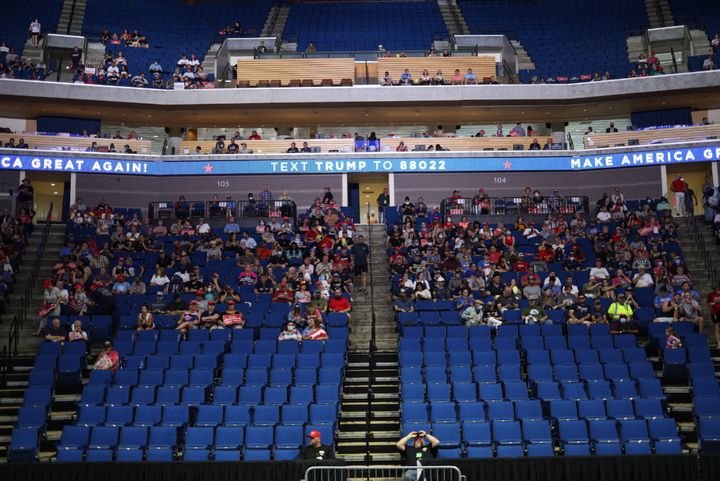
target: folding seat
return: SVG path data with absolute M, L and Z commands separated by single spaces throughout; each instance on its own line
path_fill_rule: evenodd
M 450 383 L 468 382 L 472 382 L 473 380 L 472 372 L 471 367 L 467 365 L 461 366 L 451 366 L 450 371 Z
M 173 461 L 176 453 L 178 442 L 178 431 L 176 426 L 155 426 L 149 428 L 149 434 L 147 451 L 146 453 L 147 461 L 154 462 L 166 462 Z
M 215 341 L 221 341 L 225 343 L 229 343 L 232 342 L 234 330 L 230 329 L 216 329 L 210 331 L 210 340 Z
M 466 446 L 467 454 L 468 458 L 493 458 L 493 451 L 491 431 L 491 427 L 490 423 L 484 422 L 464 422 L 462 431 L 463 439 Z
M 165 371 L 165 375 L 164 386 L 187 386 L 189 382 L 189 375 L 187 369 L 170 369 Z
M 589 331 L 587 326 L 583 324 L 568 324 L 567 327 L 567 333 L 568 337 L 589 337 Z
M 547 420 L 539 419 L 535 420 L 523 420 L 522 425 L 523 440 L 526 447 L 528 456 L 554 456 L 554 449 L 550 425 Z
M 251 424 L 251 407 L 248 405 L 231 405 L 229 406 L 225 406 L 224 422 L 224 426 L 237 427 L 243 427 Z
M 563 334 L 562 326 L 558 324 L 545 324 L 540 326 L 541 332 L 543 337 L 561 337 Z
M 185 434 L 185 443 L 183 453 L 183 457 L 184 461 L 208 461 L 212 452 L 214 444 L 214 429 L 211 427 L 187 427 Z
M 235 427 L 220 426 L 216 429 L 215 436 L 215 449 L 214 453 L 215 457 L 215 461 L 239 461 L 241 456 L 241 450 L 244 440 L 244 429 L 239 429 Z
M 284 405 L 280 407 L 280 423 L 284 425 L 297 425 L 301 426 L 308 422 L 308 407 L 300 405 Z M 327 406 L 322 406 L 322 411 L 327 411 Z
M 607 419 L 606 407 L 604 401 L 600 400 L 580 400 L 578 403 L 578 416 L 587 420 Z
M 421 368 L 417 367 L 400 367 L 400 379 L 402 383 L 409 384 L 422 384 L 424 381 L 423 372 Z
M 284 404 L 288 401 L 288 392 L 287 387 L 266 387 L 264 390 L 263 403 L 267 405 L 273 405 L 278 406 Z
M 579 378 L 584 381 L 593 381 L 604 380 L 605 378 L 604 370 L 602 365 L 598 363 L 592 364 L 579 364 Z
M 424 365 L 428 367 L 445 367 L 447 364 L 447 357 L 443 346 L 442 351 L 425 351 L 424 356 Z
M 458 339 L 468 339 L 468 328 L 465 326 L 447 326 L 446 330 L 447 338 Z
M 105 404 L 109 406 L 114 405 L 121 405 L 128 404 L 130 396 L 131 391 L 131 387 L 128 385 L 116 385 L 108 388 L 106 392 Z
M 144 451 L 148 443 L 148 428 L 137 426 L 126 426 L 121 429 L 118 444 L 116 450 L 116 460 L 120 462 L 138 462 L 143 461 Z
M 82 357 L 75 355 L 67 355 L 63 354 L 58 359 L 57 379 L 56 380 L 58 386 L 69 388 L 81 384 L 82 364 Z
M 473 403 L 477 401 L 478 397 L 477 384 L 473 383 L 453 383 L 453 398 L 456 402 L 461 403 Z
M 550 351 L 551 355 L 552 365 L 557 366 L 562 366 L 569 365 L 573 366 L 576 364 L 573 351 L 568 349 L 555 349 Z
M 491 339 L 488 335 L 488 337 L 470 337 L 468 342 L 469 348 L 473 351 L 492 351 L 492 344 Z
M 694 400 L 694 413 L 697 419 L 710 418 L 720 418 L 720 398 L 710 398 L 696 397 Z
M 562 399 L 562 396 L 560 390 L 559 383 L 555 382 L 547 381 L 548 382 L 540 382 L 536 384 L 537 398 L 538 398 L 545 402 Z
M 576 362 L 580 365 L 589 364 L 599 364 L 598 351 L 593 349 L 579 348 L 575 348 L 574 353 Z
M 478 385 L 478 399 L 485 402 L 491 402 L 502 401 L 504 397 L 502 390 L 502 385 L 498 383 L 490 384 L 492 383 L 484 383 Z
M 656 454 L 682 454 L 681 440 L 678 432 L 678 428 L 674 419 L 668 418 L 662 418 L 660 419 L 650 419 L 647 421 L 649 434 L 654 446 Z
M 345 364 L 345 352 L 322 352 L 319 357 L 320 361 L 318 365 L 316 362 L 317 354 L 314 353 L 310 354 L 302 354 L 298 355 L 297 367 L 310 368 L 315 368 L 319 367 L 323 368 L 330 367 L 337 367 Z
M 135 343 L 135 346 L 133 352 L 134 355 L 139 355 L 150 356 L 156 354 L 157 344 L 155 341 L 141 341 Z M 165 354 L 170 354 L 167 352 L 162 352 Z
M 198 427 L 216 427 L 222 424 L 224 412 L 223 406 L 217 405 L 200 405 L 198 408 L 194 425 Z
M 433 367 L 427 367 L 425 370 L 425 382 L 429 384 L 438 383 L 447 383 L 447 370 L 445 366 L 435 366 Z
M 604 363 L 605 378 L 609 380 L 615 381 L 624 380 L 629 380 L 630 376 L 627 365 L 623 363 Z
M 585 335 L 576 335 L 567 337 L 568 348 L 573 349 L 591 349 L 590 337 Z M 568 330 L 575 327 L 577 326 L 568 326 Z
M 642 362 L 647 362 L 647 354 L 643 348 L 635 347 L 621 349 L 622 353 L 623 361 L 627 364 Z
M 458 418 L 462 423 L 482 422 L 486 421 L 485 410 L 485 403 L 475 401 L 475 402 L 458 403 Z
M 311 404 L 309 411 L 309 422 L 314 425 L 319 426 L 334 426 L 336 422 L 338 410 L 337 404 L 333 405 L 325 404 Z
M 340 400 L 340 392 L 339 385 L 321 384 L 315 387 L 315 403 L 322 405 L 335 405 L 339 404 Z M 449 395 L 449 384 L 448 386 L 448 397 Z
M 498 366 L 497 371 L 499 380 L 504 382 L 511 381 L 522 381 L 522 376 L 521 371 L 519 365 L 511 364 L 505 364 Z
M 234 338 L 230 345 L 230 352 L 234 355 L 238 355 L 247 358 L 247 355 L 253 351 L 253 339 L 244 339 Z M 252 331 L 250 328 L 246 332 Z
M 503 311 L 502 315 L 503 319 L 503 325 L 499 326 L 500 328 L 505 327 L 515 327 L 522 322 L 521 316 L 522 312 L 518 309 L 508 309 Z
M 524 451 L 522 441 L 522 436 L 520 423 L 516 421 L 509 421 L 505 422 L 495 421 L 492 424 L 493 440 L 496 446 L 496 452 L 498 457 L 523 457 Z
M 294 372 L 294 384 L 297 386 L 311 386 L 318 383 L 318 370 L 311 368 L 297 368 Z M 331 382 L 331 378 L 334 381 L 341 382 L 342 374 L 341 368 L 336 369 L 330 368 L 325 368 L 320 370 L 322 378 L 320 382 Z
M 652 450 L 646 423 L 645 419 L 625 419 L 620 421 L 620 431 L 626 454 L 652 454 Z
M 487 350 L 489 351 L 473 351 L 473 366 L 492 366 L 493 372 L 497 362 L 497 355 L 495 351 Z
M 440 326 L 426 325 L 424 328 L 424 340 L 435 340 L 447 337 L 447 332 L 445 326 Z M 437 318 L 437 312 L 433 315 Z M 421 320 L 420 318 L 422 324 L 422 314 L 420 314 Z M 428 316 L 432 319 L 432 314 Z M 437 323 L 437 319 L 433 322 Z
M 495 337 L 493 344 L 495 350 L 500 352 L 501 351 L 515 351 L 517 348 L 517 341 L 515 338 Z
M 137 386 L 142 387 L 155 387 L 164 383 L 164 372 L 161 370 L 144 369 L 144 370 L 139 371 L 139 376 Z
M 7 459 L 10 462 L 34 462 L 38 460 L 39 444 L 39 434 L 37 428 L 20 428 L 12 429 L 10 444 L 8 448 Z
M 213 394 L 213 404 L 222 406 L 235 404 L 237 401 L 237 387 L 234 385 L 219 385 L 215 387 Z
M 426 403 L 406 403 L 402 402 L 402 422 L 417 422 L 428 423 L 428 409 Z
M 218 366 L 219 362 L 219 356 L 212 354 L 203 354 L 199 355 L 194 355 L 194 368 L 200 370 L 208 370 L 214 372 Z
M 635 410 L 636 416 L 641 418 L 650 419 L 664 418 L 666 414 L 663 408 L 661 401 L 657 399 L 643 399 L 639 398 L 634 400 Z
M 470 351 L 457 351 L 459 350 L 454 351 L 450 350 L 449 355 L 448 361 L 450 366 L 472 366 L 472 357 Z
M 489 421 L 515 421 L 514 404 L 510 401 L 500 401 L 498 402 L 492 402 L 487 404 L 487 416 Z
M 245 387 L 249 386 L 260 387 L 268 384 L 269 379 L 268 378 L 269 374 L 267 368 L 248 368 L 245 372 Z
M 78 403 L 78 407 L 89 406 L 96 406 L 104 403 L 106 387 L 103 385 L 99 385 L 89 384 L 84 387 L 81 397 Z
M 133 422 L 133 426 L 141 426 L 148 427 L 160 424 L 162 419 L 162 406 L 152 406 L 144 405 L 136 407 L 135 416 Z
M 440 423 L 457 422 L 456 406 L 454 402 L 438 401 L 430 403 L 430 417 L 433 423 Z
M 303 443 L 303 430 L 302 426 L 292 425 L 279 425 L 275 427 L 275 437 L 274 460 L 278 461 L 287 460 L 293 460 L 298 458 L 300 448 Z
M 295 405 L 307 405 L 315 401 L 315 399 L 312 386 L 294 386 L 290 388 L 290 396 L 289 403 Z
M 182 390 L 180 403 L 187 406 L 196 407 L 207 402 L 207 391 L 205 387 L 191 386 L 184 386 Z
M 179 406 L 164 406 L 160 425 L 166 427 L 183 427 L 189 424 L 190 415 L 189 406 Z
M 97 426 L 92 428 L 87 452 L 87 461 L 112 461 L 113 452 L 118 442 L 119 434 L 119 428 L 114 426 Z
M 518 366 L 521 365 L 521 361 L 520 352 L 516 348 L 511 350 L 499 351 L 497 354 L 497 365 L 514 365 Z
M 256 405 L 261 403 L 262 399 L 262 388 L 258 386 L 252 385 L 246 385 L 240 387 L 238 391 L 238 404 L 245 404 Z
M 647 361 L 641 362 L 635 362 L 629 365 L 630 377 L 635 380 L 646 379 L 650 379 L 655 378 L 655 373 L 653 367 L 651 363 Z
M 271 453 L 270 449 L 274 444 L 274 431 L 272 427 L 264 426 L 251 426 L 246 429 L 245 440 L 244 461 L 266 461 L 270 460 Z
M 543 414 L 541 402 L 535 398 L 531 400 L 514 400 L 515 410 L 515 418 L 524 421 L 529 421 L 543 419 Z
M 608 381 L 600 380 L 595 381 L 587 383 L 588 395 L 590 399 L 602 400 L 605 399 L 612 399 L 613 396 L 610 384 Z
M 716 379 L 702 378 L 697 378 L 692 380 L 692 391 L 694 398 L 720 398 L 720 388 Z
M 253 426 L 273 426 L 280 422 L 280 405 L 261 405 L 259 406 L 255 406 L 253 416 Z
M 400 351 L 399 354 L 399 363 L 400 367 L 422 367 L 423 363 L 423 353 L 414 351 Z
M 552 366 L 548 365 L 534 365 L 528 365 L 527 372 L 528 380 L 535 382 L 553 381 L 554 379 Z
M 622 449 L 619 438 L 615 420 L 592 420 L 588 422 L 590 438 L 593 442 L 595 447 L 595 454 L 600 455 L 606 455 L 613 456 L 622 454 Z
M 95 426 L 104 425 L 107 413 L 107 408 L 104 406 L 85 406 L 79 410 L 76 424 L 80 426 Z
M 699 446 L 700 452 L 707 453 L 716 453 L 720 452 L 720 419 L 714 418 L 700 418 L 698 422 L 698 430 Z
M 272 353 L 256 353 L 248 356 L 248 361 L 247 368 L 259 368 L 266 369 L 270 367 L 272 358 Z M 259 343 L 263 341 L 258 341 Z
M 90 428 L 85 426 L 73 425 L 65 425 L 63 429 L 60 440 L 57 446 L 57 460 L 60 462 L 78 462 L 83 461 L 84 454 L 90 439 Z
M 108 406 L 105 422 L 105 426 L 114 426 L 118 427 L 130 425 L 132 423 L 134 416 L 134 407 L 129 405 L 122 406 Z
M 443 401 L 450 401 L 451 397 L 451 390 L 449 384 L 440 384 L 437 383 L 433 384 L 429 384 L 427 387 L 427 395 L 428 401 L 432 402 Z
M 632 348 L 637 347 L 637 341 L 634 334 L 619 334 L 613 336 L 613 343 L 615 348 L 625 349 L 626 348 Z
M 529 397 L 527 384 L 523 381 L 519 380 L 517 381 L 503 382 L 503 388 L 505 395 L 505 399 L 512 400 L 527 400 Z
M 158 332 L 154 330 L 143 330 L 145 331 L 140 331 L 136 333 L 136 341 L 143 343 L 155 343 L 158 339 Z
M 398 352 L 409 351 L 416 351 L 414 352 L 422 351 L 421 339 L 417 338 L 400 338 L 398 346 Z
M 144 369 L 146 362 L 147 357 L 140 355 L 131 355 L 127 356 L 123 359 L 122 366 L 123 369 L 131 369 L 135 370 Z
M 578 403 L 571 400 L 553 400 L 549 402 L 549 406 L 550 418 L 558 420 L 578 420 Z
M 169 368 L 171 360 L 181 356 L 156 355 L 149 357 L 145 358 L 145 364 L 144 368 L 152 370 L 164 370 Z
M 583 420 L 560 420 L 558 423 L 558 438 L 566 456 L 585 456 L 590 455 L 590 440 L 588 434 L 586 422 Z
M 456 459 L 461 457 L 461 440 L 460 427 L 458 423 L 445 423 L 441 424 L 432 424 L 432 431 L 433 435 L 443 440 L 438 450 L 438 458 L 449 458 Z
M 16 427 L 21 428 L 32 428 L 44 433 L 47 422 L 47 411 L 41 407 L 21 407 L 18 411 Z
M 155 403 L 157 405 L 165 406 L 178 404 L 180 401 L 181 387 L 177 386 L 161 386 L 157 389 Z
M 627 379 L 629 380 L 618 380 L 613 383 L 613 389 L 615 397 L 619 399 L 634 399 L 639 397 L 636 384 L 634 380 Z
M 545 349 L 552 351 L 560 351 L 568 349 L 567 343 L 565 337 L 559 336 L 550 336 L 544 338 L 544 343 Z
M 606 401 L 607 417 L 619 420 L 632 419 L 636 418 L 632 401 L 628 399 L 609 399 Z
M 176 343 L 180 341 L 180 332 L 174 329 L 162 329 L 159 331 L 158 340 L 160 342 L 174 342 Z
M 585 384 L 577 382 L 565 382 L 561 383 L 563 399 L 568 399 L 577 401 L 587 399 L 587 393 L 585 389 Z
M 113 375 L 112 371 L 106 370 L 92 370 L 90 373 L 89 384 L 94 385 L 100 385 L 109 386 L 113 381 Z
M 575 382 L 579 381 L 577 366 L 573 363 L 571 364 L 554 364 L 553 369 L 554 379 L 559 382 Z
M 688 365 L 689 375 L 691 380 L 704 378 L 713 379 L 715 378 L 715 371 L 713 363 L 692 363 Z
M 550 365 L 550 355 L 549 351 L 543 349 L 541 350 L 533 350 L 527 351 L 526 356 L 526 360 L 529 365 Z
M 545 349 L 543 338 L 539 336 L 535 337 L 532 336 L 528 337 L 521 337 L 521 345 L 522 349 L 528 352 L 536 351 Z
M 409 335 L 407 334 L 413 335 L 418 332 L 418 331 L 408 331 L 408 329 L 413 329 L 413 327 L 408 326 L 416 326 L 419 322 L 419 317 L 417 312 L 401 312 L 397 314 L 397 320 L 399 325 L 404 326 L 402 330 L 403 337 Z M 418 329 L 421 334 L 422 332 L 422 327 L 414 327 L 414 329 Z
M 296 359 L 296 354 L 273 354 L 272 356 L 271 367 L 274 369 L 292 369 L 295 367 Z
M 686 362 L 687 362 L 686 355 L 686 351 L 683 349 L 666 349 L 663 353 L 663 364 L 664 378 L 673 381 L 679 381 L 685 378 L 688 374 Z M 714 378 L 714 368 L 713 371 L 713 376 Z
M 540 325 L 529 324 L 531 325 L 524 325 L 518 326 L 517 330 L 519 337 L 523 339 L 530 337 L 542 337 Z

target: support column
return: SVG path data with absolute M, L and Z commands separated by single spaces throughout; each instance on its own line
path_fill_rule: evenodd
M 661 170 L 660 168 L 661 176 L 661 185 L 662 191 L 661 196 L 666 196 L 668 193 L 667 171 L 667 166 L 665 165 L 661 165 Z M 715 177 L 715 172 L 714 175 Z
M 389 201 L 392 206 L 396 205 L 395 200 L 395 185 L 394 172 L 393 174 L 392 172 L 388 174 L 388 186 L 390 201 Z
M 713 186 L 718 186 L 720 182 L 718 172 L 718 162 L 714 161 L 712 162 L 711 163 L 711 167 Z
M 551 122 L 550 127 L 551 135 L 556 143 L 566 143 L 566 137 L 565 128 L 566 126 L 564 122 Z M 583 139 L 580 139 L 581 144 Z
M 349 201 L 348 190 L 348 178 L 347 173 L 343 173 L 341 183 L 342 181 L 342 197 L 341 195 L 342 201 L 341 206 L 348 206 Z
M 69 205 L 73 205 L 75 203 L 77 196 L 76 198 L 77 182 L 77 174 L 75 173 L 71 173 L 70 178 L 70 188 L 69 195 L 70 197 L 69 202 L 70 200 Z

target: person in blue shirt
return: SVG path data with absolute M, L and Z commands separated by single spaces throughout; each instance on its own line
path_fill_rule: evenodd
M 414 304 L 410 298 L 409 298 L 405 289 L 401 289 L 399 297 L 395 301 L 393 308 L 395 312 L 415 312 Z
M 240 228 L 238 224 L 236 222 L 235 218 L 231 216 L 230 218 L 229 216 L 228 222 L 224 227 L 223 232 L 227 234 L 235 233 L 239 233 L 240 232 Z
M 413 85 L 413 77 L 411 73 L 410 74 L 409 69 L 405 69 L 403 73 L 401 74 L 400 83 L 402 85 Z
M 522 126 L 520 122 L 518 122 L 515 127 L 514 126 L 511 130 L 511 136 L 513 132 L 516 132 L 515 136 L 519 136 L 522 137 L 526 136 L 526 132 L 524 128 Z
M 131 286 L 126 280 L 124 275 L 119 275 L 116 282 L 114 283 L 112 288 L 113 294 L 125 294 L 129 293 Z
M 468 69 L 464 77 L 465 84 L 470 84 L 468 85 L 477 84 L 477 78 L 475 74 L 472 70 L 472 68 L 468 68 Z

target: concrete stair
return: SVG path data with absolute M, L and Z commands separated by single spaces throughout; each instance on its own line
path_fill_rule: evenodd
M 207 74 L 214 74 L 216 79 L 218 76 L 216 58 L 217 60 L 217 54 L 223 43 L 213 43 L 208 49 L 205 54 L 201 65 L 206 75 Z
M 36 352 L 40 339 L 32 336 L 38 326 L 35 314 L 42 304 L 43 298 L 43 286 L 42 280 L 52 276 L 52 267 L 57 261 L 57 255 L 63 245 L 65 225 L 53 225 L 51 229 L 40 264 L 37 280 L 34 286 L 31 296 L 27 322 L 21 328 L 18 350 L 21 353 L 31 354 Z M 25 287 L 31 274 L 30 270 L 33 262 L 37 256 L 42 234 L 42 226 L 38 225 L 30 238 L 28 247 L 24 256 L 22 268 L 16 277 L 15 290 L 10 296 L 7 310 L 0 318 L 1 333 L 0 346 L 7 345 L 9 327 L 13 317 L 19 316 L 22 309 L 21 299 L 25 291 Z
M 628 62 L 636 62 L 641 52 L 647 56 L 647 48 L 644 36 L 638 35 L 634 36 L 630 36 L 626 38 L 627 49 L 628 53 Z
M 521 40 L 511 40 L 511 43 L 515 49 L 516 53 L 518 57 L 518 69 L 523 70 L 535 70 L 536 66 L 534 62 L 520 41 Z
M 86 46 L 85 55 L 85 64 L 90 65 L 96 67 L 103 64 L 105 57 L 105 53 L 106 49 L 105 45 L 99 42 L 88 42 Z
M 692 55 L 702 55 L 707 54 L 712 52 L 711 44 L 710 43 L 708 34 L 705 30 L 699 29 L 692 29 L 689 31 L 691 39 L 691 51 Z
M 438 5 L 448 31 L 452 35 L 470 34 L 470 31 L 462 13 L 455 3 L 447 0 L 438 0 Z
M 274 36 L 281 40 L 282 40 L 282 36 L 290 11 L 290 6 L 286 5 L 273 7 L 270 11 L 262 31 L 262 36 Z

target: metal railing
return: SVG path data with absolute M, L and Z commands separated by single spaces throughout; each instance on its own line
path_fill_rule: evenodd
M 368 481 L 378 479 L 385 481 L 404 481 L 411 479 L 430 481 L 464 481 L 467 479 L 456 466 L 381 466 L 311 466 L 305 471 L 304 481 L 341 481 L 351 479 L 364 480 Z
M 202 218 L 213 219 L 234 217 L 238 219 L 282 218 L 286 217 L 295 224 L 297 223 L 297 206 L 293 200 L 272 200 L 266 203 L 259 200 L 253 201 L 241 201 L 227 200 L 225 201 L 183 201 L 153 202 L 149 203 L 149 218 L 154 221 L 159 219 L 164 221 L 168 220 Z
M 25 326 L 28 318 L 28 313 L 31 308 L 32 298 L 32 294 L 35 289 L 39 272 L 47 242 L 51 228 L 53 209 L 53 203 L 51 202 L 47 212 L 45 222 L 41 236 L 41 240 L 36 252 L 35 258 L 31 267 L 30 274 L 25 286 L 23 295 L 20 302 L 21 306 L 18 322 L 20 327 Z
M 6 387 L 7 383 L 7 375 L 11 372 L 12 368 L 11 359 L 9 354 L 9 350 L 7 346 L 3 346 L 0 352 L 0 387 Z
M 462 198 L 453 200 L 449 198 L 443 199 L 440 206 L 443 219 L 453 216 L 490 215 L 550 214 L 573 214 L 577 212 L 589 212 L 589 199 L 585 196 L 561 196 L 555 197 L 551 196 L 543 198 L 541 202 L 535 203 L 532 198 L 518 197 L 489 197 L 477 201 L 472 198 Z
M 373 407 L 374 395 L 373 387 L 375 379 L 376 345 L 376 321 L 374 297 L 373 265 L 372 254 L 368 258 L 369 295 L 370 301 L 371 322 L 370 339 L 368 348 L 369 354 L 368 385 L 367 410 L 365 436 L 365 448 L 367 461 L 371 462 L 370 451 L 371 425 L 371 418 L 374 411 Z M 370 204 L 368 201 L 367 206 L 367 214 L 368 233 L 367 243 L 370 249 L 372 245 L 372 224 L 370 224 Z
M 693 215 L 685 216 L 685 222 L 697 245 L 701 261 L 713 288 L 718 285 L 718 281 L 720 278 L 720 273 L 716 267 L 713 257 L 707 248 L 704 237 L 700 231 L 704 226 L 699 223 L 697 217 Z
M 18 353 L 18 348 L 19 338 L 21 333 L 21 329 L 20 320 L 18 316 L 13 316 L 8 332 L 8 341 L 7 348 L 9 357 L 16 356 Z

